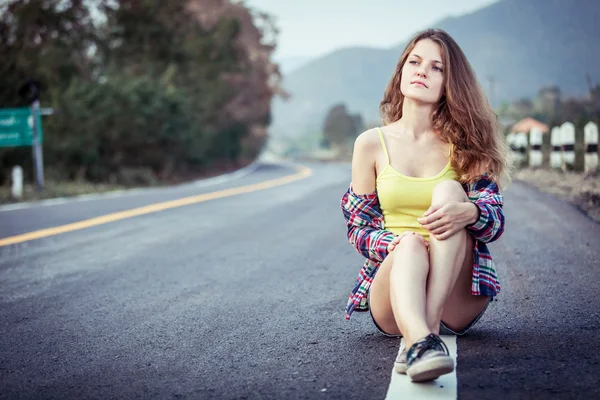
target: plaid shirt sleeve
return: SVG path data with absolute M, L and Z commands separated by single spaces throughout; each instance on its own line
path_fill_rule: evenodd
M 473 224 L 466 227 L 474 236 L 478 240 L 485 243 L 490 243 L 500 238 L 504 231 L 505 223 L 505 217 L 503 211 L 503 197 L 499 192 L 498 185 L 493 181 L 489 179 L 487 175 L 482 175 L 478 180 L 468 185 L 467 194 L 469 198 L 480 209 L 480 215 L 478 221 Z
M 356 249 L 361 255 L 368 259 L 378 262 L 382 262 L 388 254 L 387 249 L 388 244 L 393 240 L 394 236 L 392 232 L 384 230 L 383 217 L 376 192 L 365 194 L 355 194 L 350 186 L 344 195 L 341 200 L 341 207 L 346 223 L 348 240 Z

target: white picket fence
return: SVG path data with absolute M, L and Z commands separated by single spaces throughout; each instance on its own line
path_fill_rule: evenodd
M 517 166 L 528 166 L 534 168 L 545 167 L 542 149 L 543 139 L 543 134 L 538 128 L 532 128 L 530 132 L 511 132 L 506 136 L 507 143 L 511 149 L 511 154 Z M 549 159 L 549 167 L 554 169 L 573 170 L 575 166 L 575 142 L 576 136 L 574 123 L 566 122 L 559 126 L 553 127 L 550 132 L 551 153 Z M 584 126 L 584 163 L 583 172 L 590 174 L 598 173 L 598 141 L 599 137 L 597 124 L 590 121 Z

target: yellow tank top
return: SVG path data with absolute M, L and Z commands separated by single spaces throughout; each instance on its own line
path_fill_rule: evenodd
M 457 180 L 458 176 L 449 161 L 444 169 L 435 176 L 422 178 L 407 176 L 394 169 L 390 164 L 390 160 L 381 129 L 377 128 L 387 164 L 377 177 L 376 183 L 379 200 L 384 217 L 385 229 L 390 231 L 397 235 L 407 230 L 419 233 L 427 240 L 429 239 L 429 232 L 421 227 L 416 219 L 421 217 L 430 206 L 433 190 L 441 182 L 447 180 Z

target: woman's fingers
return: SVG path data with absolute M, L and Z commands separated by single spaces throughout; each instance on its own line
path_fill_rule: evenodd
M 388 250 L 389 252 L 393 251 L 400 242 L 402 238 L 406 236 L 409 233 L 407 232 L 403 232 L 403 233 L 397 236 L 395 236 L 388 246 Z
M 443 240 L 447 239 L 453 235 L 459 230 L 457 229 L 452 229 L 452 227 L 447 227 L 449 228 L 439 234 L 434 234 L 436 235 L 434 237 L 438 240 Z
M 444 232 L 448 231 L 451 227 L 447 225 L 443 225 L 441 226 L 436 228 L 430 231 L 432 234 L 437 235 L 443 234 Z
M 446 225 L 447 221 L 446 221 L 443 219 L 439 219 L 426 224 L 424 224 L 422 225 L 424 229 L 429 230 L 427 231 L 433 232 L 434 230 Z

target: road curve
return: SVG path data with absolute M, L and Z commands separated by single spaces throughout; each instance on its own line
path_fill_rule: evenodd
M 339 201 L 351 177 L 348 164 L 313 164 L 309 176 L 282 185 L 208 200 L 0 247 L 0 355 L 0 399 L 96 398 L 309 399 L 384 399 L 390 386 L 390 375 L 398 341 L 378 335 L 366 314 L 355 314 L 350 322 L 344 319 L 344 306 L 362 260 L 347 242 Z M 600 226 L 566 203 L 516 181 L 506 192 L 507 233 L 492 246 L 504 290 L 470 334 L 457 338 L 458 399 L 600 399 L 598 383 L 600 342 L 593 338 L 600 327 L 600 302 L 596 295 L 600 272 Z M 189 185 L 123 196 L 0 212 L 0 239 L 158 203 L 250 185 L 299 173 L 295 166 L 266 164 L 242 178 L 207 186 Z

